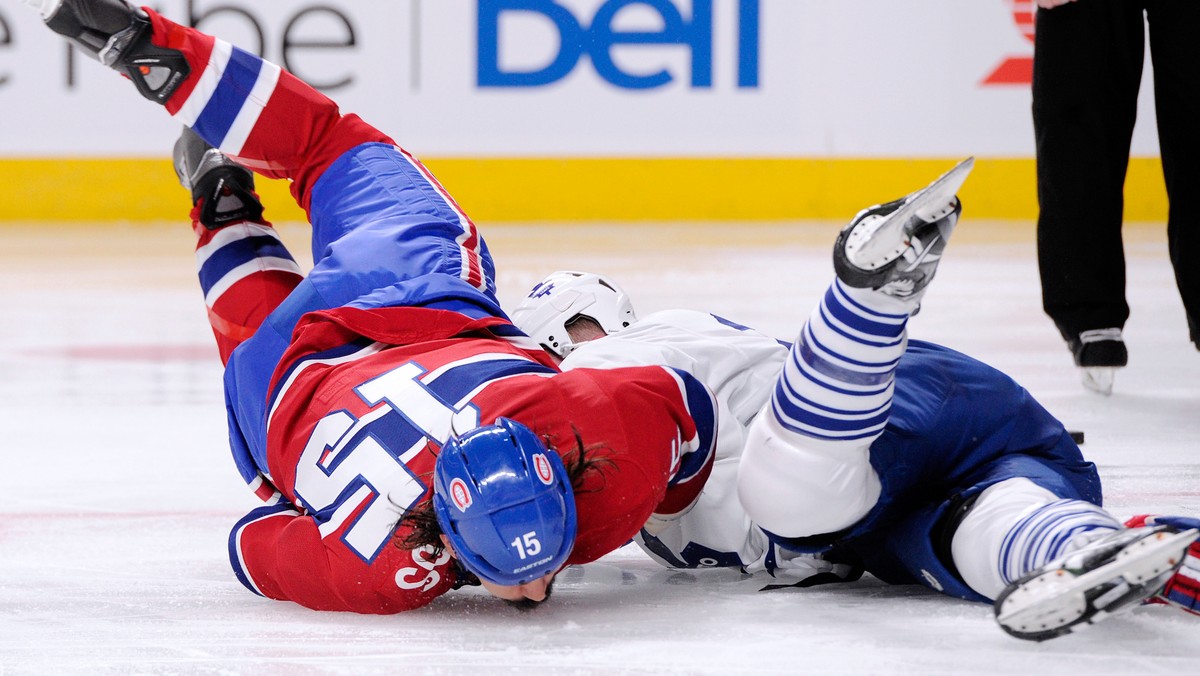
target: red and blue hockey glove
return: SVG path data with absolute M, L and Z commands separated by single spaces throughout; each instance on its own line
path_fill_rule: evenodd
M 1200 615 L 1200 540 L 1192 543 L 1186 552 L 1183 564 L 1169 580 L 1160 594 L 1155 597 L 1155 601 L 1170 603 L 1190 613 Z M 1168 525 L 1181 531 L 1194 528 L 1200 528 L 1200 519 L 1186 517 L 1142 515 L 1133 518 L 1126 522 L 1126 527 L 1134 527 L 1160 525 Z

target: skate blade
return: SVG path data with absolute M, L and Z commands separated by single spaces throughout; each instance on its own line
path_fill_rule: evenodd
M 913 216 L 919 216 L 928 223 L 949 213 L 946 208 L 956 195 L 973 168 L 975 157 L 968 157 L 924 188 L 912 194 L 900 208 L 884 217 L 883 221 L 871 228 L 871 235 L 866 237 L 854 255 L 854 259 L 859 261 L 890 260 L 896 257 L 890 253 L 894 246 L 894 241 L 888 237 L 876 237 L 875 233 L 893 223 L 902 227 L 910 221 Z
M 1083 623 L 1094 624 L 1116 611 L 1152 595 L 1181 564 L 1187 549 L 1200 533 L 1195 529 L 1174 534 L 1161 532 L 1138 541 L 1119 552 L 1113 561 L 1097 569 L 1076 577 L 1061 569 L 1044 572 L 1019 583 L 1018 587 L 998 600 L 995 614 L 998 624 L 1010 634 L 1018 638 L 1041 641 L 1071 632 L 1074 627 Z M 1089 602 L 1085 592 L 1112 581 L 1119 581 L 1113 589 Z
M 1116 367 L 1084 367 L 1082 370 L 1082 383 L 1085 388 L 1108 397 L 1112 394 L 1115 379 Z

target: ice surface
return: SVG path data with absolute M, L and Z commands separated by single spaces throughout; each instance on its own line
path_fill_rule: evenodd
M 451 593 L 425 609 L 386 618 L 318 612 L 253 596 L 230 573 L 226 551 L 227 528 L 257 502 L 240 483 L 227 451 L 219 368 L 194 278 L 190 231 L 182 224 L 157 227 L 58 228 L 6 226 L 0 229 L 0 416 L 5 468 L 0 474 L 0 674 L 365 674 L 619 673 L 1082 674 L 1178 673 L 1193 668 L 1200 620 L 1168 608 L 1142 607 L 1083 632 L 1043 644 L 1015 641 L 996 628 L 989 607 L 953 600 L 918 587 L 886 586 L 873 579 L 820 589 L 759 592 L 766 581 L 726 571 L 665 571 L 630 547 L 562 575 L 550 604 L 524 614 L 471 590 Z M 1121 517 L 1144 512 L 1200 514 L 1200 354 L 1191 346 L 1159 225 L 1127 229 L 1131 319 L 1125 330 L 1131 358 L 1108 398 L 1083 390 L 1062 342 L 1041 309 L 1031 223 L 973 223 L 967 213 L 910 334 L 966 351 L 1011 373 L 1072 428 L 1086 432 L 1085 452 L 1101 467 L 1109 508 Z M 553 269 L 590 269 L 611 274 L 632 293 L 641 312 L 680 306 L 707 309 L 790 340 L 831 277 L 830 247 L 840 223 L 766 224 L 543 225 L 484 227 L 498 262 L 501 297 L 508 304 Z M 294 226 L 284 232 L 302 254 L 303 230 Z

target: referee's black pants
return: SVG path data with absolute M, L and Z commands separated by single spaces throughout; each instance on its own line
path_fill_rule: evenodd
M 1145 50 L 1145 26 L 1148 21 L 1161 154 L 1169 203 L 1168 234 L 1170 256 L 1188 320 L 1191 340 L 1200 348 L 1200 210 L 1195 203 L 1200 197 L 1200 0 L 1081 0 L 1037 13 L 1033 85 L 1033 118 L 1036 137 L 1039 205 L 1038 250 L 1044 309 L 1068 340 L 1086 330 L 1124 326 L 1130 310 L 1125 297 L 1126 276 L 1122 237 L 1123 193 Z

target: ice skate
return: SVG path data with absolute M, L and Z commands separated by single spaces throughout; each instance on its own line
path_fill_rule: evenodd
M 1023 577 L 1007 587 L 995 601 L 994 612 L 998 623 L 1007 633 L 1021 639 L 1042 641 L 1070 633 L 1078 627 L 1093 624 L 1121 610 L 1134 606 L 1158 593 L 1181 565 L 1188 547 L 1200 534 L 1195 528 L 1178 532 L 1166 525 L 1117 530 Z
M 127 76 L 145 97 L 160 104 L 165 102 L 189 74 L 190 68 L 181 52 L 156 46 L 151 43 L 151 23 L 146 13 L 122 0 L 26 0 L 26 4 L 39 8 L 46 26 L 70 40 L 91 57 Z
M 229 158 L 206 142 L 191 129 L 185 127 L 174 147 L 173 155 L 175 170 L 181 184 L 191 191 L 193 205 L 202 203 L 199 220 L 207 229 L 215 230 L 235 222 L 261 220 L 263 208 L 254 191 L 254 181 L 252 172 Z
M 973 166 L 974 159 L 969 157 L 925 188 L 899 200 L 869 208 L 861 212 L 840 233 L 834 248 L 834 262 L 836 274 L 841 281 L 851 287 L 873 289 L 902 300 L 912 301 L 915 306 L 934 275 L 946 242 L 957 222 L 962 207 L 956 195 Z
M 1200 615 L 1200 539 L 1190 545 L 1185 553 L 1183 563 L 1169 579 L 1163 589 L 1151 602 L 1168 604 L 1195 615 Z M 1200 519 L 1193 517 L 1162 515 L 1138 515 L 1126 521 L 1125 526 L 1129 528 L 1163 525 L 1179 530 L 1200 529 Z
M 1068 340 L 1068 345 L 1072 352 L 1076 366 L 1081 367 L 1082 381 L 1085 388 L 1107 396 L 1112 392 L 1116 370 L 1127 365 L 1128 355 L 1120 327 L 1085 331 Z

